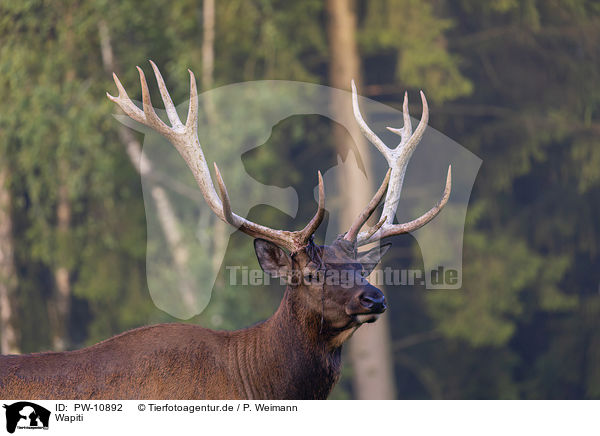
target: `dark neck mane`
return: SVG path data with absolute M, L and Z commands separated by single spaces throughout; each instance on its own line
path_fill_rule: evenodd
M 294 289 L 288 288 L 280 305 L 274 315 L 263 323 L 245 331 L 238 342 L 238 359 L 240 368 L 248 368 L 244 378 L 245 390 L 254 398 L 289 399 L 295 398 L 316 399 L 326 399 L 339 377 L 341 362 L 341 344 L 353 331 L 348 331 L 332 333 L 325 330 L 321 333 L 321 316 L 316 314 L 306 313 L 293 297 Z M 247 334 L 256 335 L 252 339 Z

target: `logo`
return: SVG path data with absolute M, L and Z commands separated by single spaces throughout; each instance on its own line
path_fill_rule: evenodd
M 188 319 L 202 312 L 209 303 L 214 286 L 217 282 L 227 249 L 229 236 L 237 229 L 223 225 L 202 197 L 195 179 L 176 149 L 161 135 L 151 132 L 125 115 L 116 115 L 117 119 L 127 126 L 144 133 L 142 180 L 147 229 L 146 274 L 151 298 L 158 308 L 177 318 Z M 213 89 L 197 96 L 200 108 L 213 107 L 215 119 L 226 120 L 228 126 L 235 125 L 235 129 L 215 125 L 209 116 L 199 116 L 198 134 L 206 162 L 218 162 L 221 173 L 225 176 L 229 197 L 235 201 L 235 213 L 245 218 L 256 205 L 268 205 L 290 216 L 297 216 L 299 195 L 292 185 L 270 185 L 252 176 L 241 158 L 270 143 L 273 147 L 286 145 L 276 138 L 286 123 L 296 117 L 317 116 L 342 125 L 350 135 L 349 144 L 365 141 L 353 117 L 341 117 L 333 109 L 339 101 L 345 107 L 352 107 L 352 95 L 346 91 L 309 83 L 265 80 L 232 84 Z M 464 226 L 471 190 L 482 161 L 479 157 L 441 133 L 430 127 L 425 130 L 422 142 L 415 150 L 405 175 L 402 192 L 394 219 L 399 223 L 412 221 L 439 201 L 449 164 L 452 164 L 452 188 L 450 198 L 441 215 L 424 227 L 413 232 L 423 260 L 423 269 L 418 271 L 413 284 L 424 285 L 426 289 L 460 289 L 462 285 L 462 255 Z M 341 217 L 345 208 L 341 195 L 350 180 L 345 178 L 355 170 L 360 182 L 378 186 L 389 167 L 388 161 L 369 144 L 360 152 L 357 146 L 344 161 L 337 153 L 337 163 L 320 163 L 323 172 L 327 212 L 334 217 Z M 403 114 L 390 106 L 359 96 L 360 106 L 369 119 L 374 134 L 393 148 L 398 142 L 392 143 L 385 126 L 396 126 L 403 122 Z M 165 219 L 179 229 L 177 259 L 163 248 L 166 235 Z M 328 219 L 324 242 L 330 244 L 343 229 L 339 220 Z M 187 112 L 188 104 L 186 100 L 180 107 L 182 114 Z M 156 109 L 158 115 L 167 115 L 164 110 Z M 412 286 L 410 270 L 406 283 Z M 164 191 L 157 196 L 157 185 Z M 398 272 L 398 281 L 402 282 L 402 273 Z M 317 199 L 316 185 L 312 195 Z
M 48 429 L 51 412 L 43 407 L 31 402 L 22 401 L 7 405 L 2 405 L 6 410 L 6 428 L 9 433 L 14 433 L 16 429 Z

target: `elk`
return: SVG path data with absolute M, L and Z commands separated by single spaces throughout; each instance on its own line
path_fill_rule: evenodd
M 402 129 L 389 129 L 401 136 L 401 143 L 391 150 L 370 130 L 360 114 L 356 88 L 352 82 L 354 114 L 363 133 L 387 159 L 390 168 L 373 197 L 349 228 L 330 245 L 315 245 L 312 235 L 323 221 L 325 196 L 322 177 L 319 171 L 318 209 L 306 226 L 298 231 L 275 230 L 234 214 L 224 181 L 216 164 L 214 170 L 219 192 L 215 188 L 197 135 L 198 99 L 194 74 L 190 71 L 190 102 L 186 124 L 180 121 L 157 65 L 151 62 L 171 127 L 160 119 L 153 108 L 147 83 L 142 69 L 138 67 L 142 91 L 143 109 L 139 108 L 131 101 L 117 76 L 113 75 L 118 91 L 118 96 L 106 95 L 132 119 L 157 131 L 174 145 L 191 171 L 208 205 L 219 218 L 254 238 L 254 247 L 261 268 L 268 274 L 285 280 L 287 287 L 279 307 L 269 319 L 254 326 L 236 331 L 216 331 L 189 324 L 162 324 L 137 328 L 81 350 L 0 356 L 0 394 L 1 398 L 36 399 L 325 399 L 339 377 L 342 345 L 362 324 L 374 322 L 387 309 L 384 294 L 366 280 L 391 244 L 360 252 L 357 248 L 390 236 L 411 232 L 431 221 L 448 201 L 451 188 L 451 167 L 448 171 L 443 196 L 436 205 L 419 218 L 405 224 L 392 224 L 408 160 L 420 140 L 428 121 L 427 101 L 422 93 L 423 114 L 416 131 L 412 132 L 406 96 L 403 109 L 404 125 Z M 387 193 L 381 218 L 374 226 L 361 230 Z

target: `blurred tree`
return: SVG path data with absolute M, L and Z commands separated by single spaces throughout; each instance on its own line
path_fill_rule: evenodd
M 14 262 L 13 229 L 11 212 L 12 194 L 9 188 L 9 172 L 7 168 L 0 169 L 0 354 L 14 354 L 19 352 L 17 330 L 15 321 L 17 317 L 15 308 L 16 296 L 14 295 L 17 280 Z
M 376 324 L 364 325 L 355 332 L 349 343 L 355 397 L 359 399 L 395 399 L 395 385 L 390 352 L 390 336 L 387 316 L 383 315 Z M 353 1 L 343 0 L 328 0 L 327 7 L 329 21 L 328 28 L 330 57 L 329 76 L 331 86 L 347 90 L 351 81 L 360 77 L 360 59 L 356 42 L 356 18 Z M 348 132 L 340 123 L 333 126 L 333 137 L 339 154 L 346 154 L 347 160 L 351 152 L 355 153 L 357 165 L 341 165 L 339 185 L 344 187 L 341 193 L 344 214 L 339 219 L 339 233 L 346 231 L 371 198 L 373 190 L 372 184 L 364 179 L 364 168 L 370 168 L 371 162 L 367 143 L 363 140 L 354 144 L 355 148 L 348 150 Z M 332 100 L 332 112 L 348 126 L 355 126 L 354 138 L 363 137 L 354 120 L 349 98 Z

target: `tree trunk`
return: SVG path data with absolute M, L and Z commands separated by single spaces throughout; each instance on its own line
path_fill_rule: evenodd
M 357 399 L 395 399 L 395 385 L 391 355 L 389 326 L 387 316 L 382 316 L 376 323 L 364 325 L 356 332 L 350 341 L 350 358 L 353 371 L 354 394 Z M 330 53 L 330 83 L 334 88 L 348 89 L 352 79 L 358 80 L 360 75 L 360 61 L 356 41 L 356 17 L 351 0 L 327 0 L 327 8 L 329 17 L 328 30 Z M 364 182 L 364 176 L 359 168 L 346 164 L 341 166 L 339 186 L 345 186 L 342 193 L 344 208 L 343 214 L 340 218 L 340 233 L 348 228 L 353 220 L 369 201 L 372 195 L 373 185 Z M 362 137 L 353 116 L 350 97 L 341 101 L 334 101 L 332 109 L 340 119 L 346 120 L 345 124 L 357 130 L 355 137 Z M 333 135 L 339 151 L 345 150 L 349 135 L 341 125 L 335 125 Z M 355 144 L 358 153 L 357 162 L 361 161 L 366 169 L 370 167 L 368 144 L 362 140 Z
M 49 313 L 51 318 L 52 330 L 52 342 L 54 351 L 62 351 L 66 349 L 69 341 L 68 328 L 71 303 L 71 291 L 70 272 L 67 266 L 59 261 L 54 270 L 54 276 L 56 293 L 50 303 L 54 306 L 49 308 Z M 58 190 L 57 219 L 57 230 L 59 240 L 65 240 L 68 236 L 71 225 L 71 207 L 70 200 L 68 196 L 68 190 L 64 181 L 61 181 Z M 61 174 L 66 174 L 64 170 L 60 170 Z M 58 164 L 63 167 L 66 165 L 60 165 L 62 161 Z M 65 245 L 61 244 L 64 250 Z
M 202 52 L 202 91 L 208 90 L 213 87 L 214 65 L 214 50 L 215 28 L 215 5 L 214 0 L 203 0 L 203 29 Z M 213 102 L 209 95 L 205 102 L 206 106 L 205 108 L 209 123 L 213 124 L 216 120 L 214 118 L 216 113 Z
M 213 86 L 214 78 L 214 51 L 215 29 L 215 0 L 203 0 L 203 21 L 202 60 L 202 91 L 210 90 Z M 227 226 L 222 220 L 216 220 L 214 225 L 213 234 L 213 247 L 216 252 L 221 252 L 226 244 L 228 236 L 227 230 Z M 214 102 L 209 94 L 205 96 L 205 111 L 207 118 L 209 124 L 214 125 L 218 123 L 216 110 L 214 106 Z M 221 267 L 222 259 L 218 256 L 214 256 L 212 266 L 215 275 L 217 275 Z M 222 277 L 217 276 L 216 286 L 223 286 L 223 282 Z
M 207 91 L 213 87 L 215 66 L 215 0 L 204 0 L 202 3 L 202 90 Z M 227 226 L 222 220 L 216 220 L 214 226 L 213 233 L 213 247 L 216 252 L 220 252 L 227 243 Z M 204 99 L 206 117 L 210 125 L 217 125 L 218 121 L 214 102 L 209 93 Z M 221 268 L 222 259 L 215 255 L 212 266 L 213 270 L 216 276 Z M 217 285 L 222 287 L 223 283 L 222 277 L 217 277 Z
M 13 304 L 14 299 L 13 294 L 16 288 L 17 281 L 14 260 L 14 252 L 12 236 L 11 199 L 10 191 L 8 188 L 8 171 L 2 168 L 0 171 L 0 354 L 18 354 L 20 351 L 18 346 L 16 329 L 14 323 L 16 317 L 14 311 Z
M 67 246 L 64 242 L 68 239 L 71 226 L 72 211 L 67 184 L 64 178 L 69 172 L 69 164 L 65 158 L 59 158 L 57 164 L 58 174 L 58 195 L 56 208 L 57 236 L 59 243 L 59 251 L 57 255 L 58 260 L 54 266 L 55 295 L 48 302 L 48 310 L 51 332 L 51 338 L 54 351 L 64 351 L 69 344 L 68 328 L 71 304 L 71 281 L 69 267 L 63 259 L 67 258 L 71 253 L 60 253 L 60 250 L 67 250 Z M 73 12 L 71 8 L 66 8 L 65 19 L 68 31 L 64 50 L 69 53 L 73 53 L 75 49 L 75 42 L 73 23 Z M 66 71 L 65 84 L 76 79 L 76 71 L 74 67 Z

